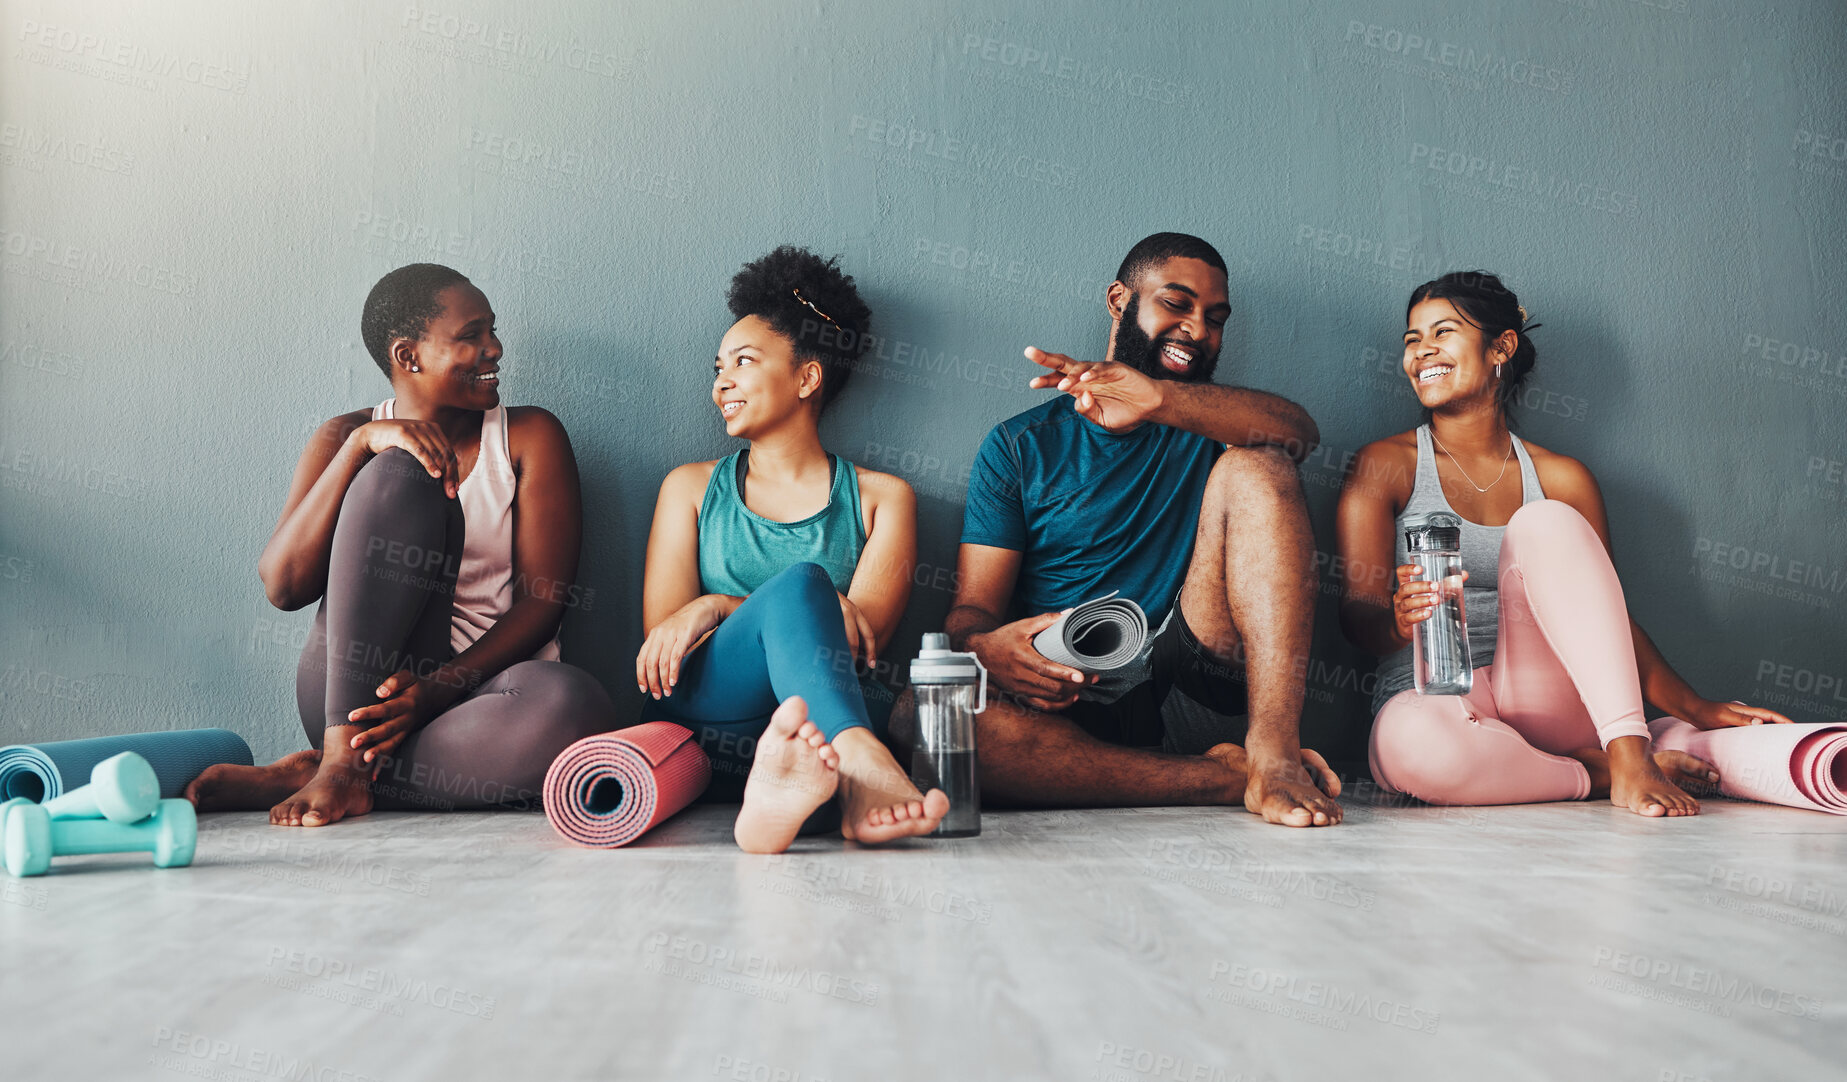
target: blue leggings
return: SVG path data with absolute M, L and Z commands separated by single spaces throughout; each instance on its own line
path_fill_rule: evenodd
M 787 568 L 762 584 L 683 660 L 672 696 L 646 701 L 642 721 L 668 719 L 691 728 L 712 761 L 712 780 L 701 800 L 739 802 L 752 763 L 756 744 L 778 704 L 792 696 L 802 696 L 814 725 L 831 741 L 848 728 L 863 726 L 882 738 L 888 710 L 870 712 L 847 644 L 839 599 L 823 567 L 805 561 Z

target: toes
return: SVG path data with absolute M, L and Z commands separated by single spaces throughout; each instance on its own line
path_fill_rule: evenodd
M 924 798 L 922 802 L 922 813 L 925 818 L 940 820 L 945 817 L 950 809 L 950 803 L 945 793 L 939 789 L 932 789 Z

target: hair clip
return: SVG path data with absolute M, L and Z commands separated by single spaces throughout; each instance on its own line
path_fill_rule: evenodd
M 1523 324 L 1529 321 L 1530 318 L 1526 309 L 1521 305 L 1516 306 Z
M 831 317 L 817 308 L 814 304 L 804 297 L 800 289 L 797 287 L 792 289 L 792 293 L 799 302 L 808 308 L 823 320 L 834 326 L 839 327 L 838 323 Z

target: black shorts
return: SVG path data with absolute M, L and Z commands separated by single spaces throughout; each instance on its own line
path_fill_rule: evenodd
M 1242 675 L 1206 652 L 1186 622 L 1177 599 L 1170 620 L 1153 642 L 1150 679 L 1134 686 L 1117 699 L 1109 703 L 1080 699 L 1061 713 L 1093 736 L 1108 743 L 1134 747 L 1154 747 L 1181 754 L 1199 754 L 1219 742 L 1243 743 L 1248 722 L 1248 690 Z

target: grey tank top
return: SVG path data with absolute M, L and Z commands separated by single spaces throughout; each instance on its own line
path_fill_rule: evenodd
M 1464 587 L 1464 609 L 1471 662 L 1478 669 L 1493 663 L 1498 629 L 1498 554 L 1506 526 L 1492 527 L 1476 524 L 1456 513 L 1444 496 L 1437 472 L 1435 450 L 1428 424 L 1416 429 L 1418 448 L 1414 488 L 1398 519 L 1395 540 L 1395 566 L 1409 562 L 1403 530 L 1405 519 L 1437 511 L 1449 512 L 1461 520 L 1461 562 L 1469 577 Z M 1371 706 L 1375 714 L 1397 693 L 1415 686 L 1410 645 L 1379 660 Z M 1545 498 L 1528 452 L 1517 435 L 1512 437 L 1513 451 L 1518 460 L 1523 505 Z

